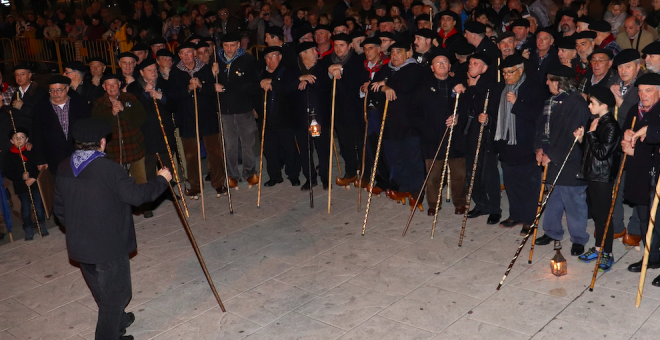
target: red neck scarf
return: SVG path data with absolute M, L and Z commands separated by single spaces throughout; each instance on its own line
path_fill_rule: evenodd
M 600 49 L 604 48 L 611 42 L 615 40 L 615 39 L 614 35 L 610 33 L 609 36 L 604 39 L 599 46 Z
M 10 149 L 10 152 L 21 155 L 23 159 L 23 161 L 27 161 L 27 159 L 23 153 L 24 152 L 26 151 L 26 146 L 24 145 L 20 151 L 19 153 L 19 150 L 15 145 L 12 145 Z
M 457 31 L 455 27 L 453 27 L 449 32 L 445 33 L 444 30 L 440 29 L 439 34 L 439 36 L 443 38 L 442 45 L 443 48 L 446 48 L 445 44 L 445 40 L 449 37 L 457 33 Z
M 329 55 L 333 53 L 334 49 L 334 44 L 332 40 L 330 42 L 330 47 L 327 51 L 323 52 L 322 52 L 317 48 L 318 59 L 320 60 Z
M 370 68 L 368 65 L 369 64 L 369 60 L 364 60 L 364 66 L 367 71 L 369 71 L 370 77 L 370 79 L 372 79 L 374 74 L 381 69 L 384 64 L 384 62 L 382 58 L 378 60 L 378 61 L 374 66 Z

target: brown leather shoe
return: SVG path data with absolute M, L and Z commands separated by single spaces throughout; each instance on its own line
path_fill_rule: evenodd
M 359 179 L 358 178 L 357 176 L 354 176 L 349 178 L 345 177 L 336 177 L 336 184 L 339 186 L 348 186 L 353 182 L 354 182 Z
M 233 189 L 237 189 L 238 187 L 238 181 L 234 179 L 230 178 L 229 179 L 229 188 Z
M 406 203 L 406 198 L 408 198 L 410 194 L 406 192 L 400 192 L 392 190 L 387 190 L 386 195 L 391 198 L 390 199 L 398 201 L 396 202 L 398 203 L 402 203 L 404 206 Z
M 353 183 L 354 187 L 358 188 L 358 184 L 360 188 L 365 188 L 369 185 L 370 179 L 366 174 L 365 174 L 362 179 L 362 181 L 363 182 L 359 183 L 359 176 Z
M 186 197 L 187 196 L 193 199 L 198 199 L 199 193 L 200 195 L 200 190 L 197 189 L 187 188 L 186 188 L 184 192 Z
M 416 201 L 416 198 L 414 198 L 411 196 L 409 196 L 409 203 L 411 210 L 411 211 L 415 209 L 415 207 L 419 208 L 420 211 L 423 211 L 423 206 L 422 201 L 423 203 L 423 197 L 421 197 L 419 202 Z
M 466 210 L 465 206 L 459 206 L 461 207 L 456 207 L 455 210 L 455 214 L 458 215 L 464 215 Z
M 383 191 L 382 189 L 374 185 L 372 194 L 375 195 L 380 195 Z M 368 193 L 371 189 L 369 185 L 368 184 L 364 187 Z
M 258 175 L 254 174 L 253 175 L 248 178 L 247 177 L 247 182 L 250 189 L 253 185 L 257 185 L 259 181 L 259 179 Z
M 430 205 L 432 206 L 428 208 L 427 213 L 428 216 L 434 216 L 436 211 L 435 207 L 434 206 L 436 205 Z
M 622 240 L 623 244 L 630 247 L 635 246 L 635 247 L 640 245 L 641 238 L 642 237 L 638 235 L 634 235 L 627 233 L 626 233 Z
M 626 234 L 626 230 L 627 230 L 625 227 L 621 233 L 614 233 L 613 238 L 614 239 L 616 239 L 624 237 Z

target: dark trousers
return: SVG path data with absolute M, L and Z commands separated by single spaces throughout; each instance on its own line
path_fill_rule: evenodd
M 646 237 L 648 229 L 650 214 L 649 205 L 636 205 L 635 208 L 637 211 L 640 220 L 640 224 L 642 240 L 645 246 L 649 246 L 646 243 Z M 660 231 L 658 227 L 658 223 L 656 223 L 656 227 L 654 227 L 652 241 L 650 247 L 649 262 L 656 262 L 660 261 Z
M 602 240 L 609 212 L 611 204 L 611 196 L 614 183 L 607 183 L 588 181 L 587 188 L 590 197 L 589 204 L 590 212 L 595 224 L 595 245 L 600 248 Z M 606 253 L 612 253 L 612 248 L 614 229 L 611 224 L 608 229 L 603 250 Z
M 486 212 L 490 214 L 501 214 L 500 201 L 501 190 L 499 170 L 497 166 L 498 160 L 495 153 L 482 150 L 475 177 L 471 199 L 475 204 L 475 208 L 480 211 Z M 467 188 L 471 179 L 475 154 L 465 156 L 467 171 L 466 176 Z
M 209 135 L 201 138 L 206 148 L 210 171 L 211 183 L 213 188 L 217 189 L 226 184 L 224 162 L 220 134 Z M 196 138 L 181 138 L 182 143 L 185 155 L 188 179 L 192 190 L 200 190 L 199 168 L 197 156 L 197 147 Z
M 345 173 L 344 177 L 349 178 L 356 176 L 358 168 L 361 166 L 363 145 L 363 133 L 361 133 L 359 127 L 355 125 L 351 125 L 337 124 L 336 127 L 337 136 L 339 140 L 341 155 L 345 164 Z
M 329 132 L 322 132 L 319 137 L 309 137 L 311 144 L 308 152 L 308 140 L 309 131 L 307 130 L 298 129 L 294 131 L 300 152 L 300 164 L 305 178 L 312 183 L 317 183 L 317 171 L 316 171 L 313 159 L 313 153 L 316 149 L 319 169 L 318 172 L 323 183 L 328 183 L 329 149 Z M 309 173 L 310 161 L 311 163 L 311 178 Z
M 270 179 L 279 181 L 283 180 L 282 175 L 282 165 L 285 164 L 285 172 L 289 180 L 298 179 L 300 171 L 300 164 L 298 160 L 299 155 L 296 146 L 296 142 L 293 129 L 266 129 L 264 137 L 264 155 L 267 161 L 267 172 Z
M 456 208 L 461 207 L 466 205 L 466 200 L 467 190 L 465 186 L 465 159 L 462 157 L 448 159 L 448 168 L 445 174 L 445 184 L 447 184 L 448 171 L 451 170 L 451 190 L 452 202 Z M 440 208 L 442 205 L 442 198 L 439 196 L 440 192 L 440 184 L 444 163 L 444 159 L 439 159 L 433 164 L 433 168 L 431 168 L 432 159 L 425 159 L 426 171 L 430 173 L 427 184 L 426 198 L 430 208 L 434 208 L 440 199 Z
M 21 215 L 26 238 L 33 237 L 34 233 L 35 224 L 32 220 L 32 203 L 29 192 L 17 194 L 17 195 L 21 203 Z M 30 186 L 32 190 L 32 197 L 42 235 L 48 234 L 45 224 L 45 211 L 41 197 L 37 185 Z
M 542 170 L 535 161 L 525 164 L 511 165 L 501 162 L 501 166 L 503 175 L 503 180 L 509 204 L 509 218 L 514 221 L 522 221 L 524 225 L 529 225 L 533 224 L 537 211 L 539 194 L 541 188 Z
M 157 177 L 157 173 L 160 168 L 156 154 L 145 153 L 145 167 L 146 177 L 147 181 L 148 181 Z M 171 171 L 173 179 L 173 181 L 177 181 L 174 176 L 173 165 L 168 153 L 158 153 L 163 163 L 163 165 Z M 141 206 L 143 211 L 150 211 L 154 210 L 156 206 L 155 206 L 154 202 L 147 202 Z M 170 195 L 169 190 L 166 190 L 164 195 Z
M 425 177 L 425 167 L 421 155 L 420 139 L 417 135 L 413 137 L 407 137 L 401 140 L 383 140 L 385 151 L 392 167 L 390 169 L 390 179 L 398 184 L 398 191 L 403 192 L 409 192 L 415 197 L 419 194 Z
M 377 148 L 380 129 L 382 121 L 382 114 L 376 109 L 372 107 L 367 110 L 368 122 L 367 127 L 368 131 L 366 156 L 365 163 L 365 168 L 369 169 L 365 174 L 369 181 L 375 160 L 375 156 Z M 398 185 L 396 188 L 392 188 L 392 184 L 390 182 L 390 164 L 381 145 L 381 150 L 377 164 L 375 181 L 375 185 L 383 190 L 391 189 L 398 190 Z
M 132 293 L 129 256 L 127 255 L 108 262 L 97 264 L 80 264 L 83 275 L 99 308 L 95 340 L 117 340 L 124 334 L 128 321 L 128 315 L 123 311 L 131 299 Z

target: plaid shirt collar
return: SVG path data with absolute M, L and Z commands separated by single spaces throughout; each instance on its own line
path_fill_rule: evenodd
M 70 98 L 68 98 L 65 104 L 60 108 L 60 106 L 54 103 L 50 100 L 51 105 L 58 118 L 59 121 L 66 139 L 68 140 L 69 122 L 69 114 L 70 102 Z

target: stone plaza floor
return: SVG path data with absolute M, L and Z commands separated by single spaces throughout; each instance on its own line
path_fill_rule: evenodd
M 563 253 L 568 261 L 568 275 L 557 278 L 550 273 L 551 245 L 536 247 L 533 265 L 528 265 L 529 243 L 500 291 L 495 290 L 520 242 L 519 226 L 510 230 L 486 224 L 486 216 L 469 221 L 462 248 L 457 246 L 462 219 L 448 202 L 440 212 L 434 240 L 430 236 L 432 218 L 418 211 L 406 237 L 401 236 L 411 210 L 382 196 L 372 199 L 366 236 L 360 236 L 367 193 L 362 194 L 362 212 L 357 211 L 357 189 L 334 188 L 331 214 L 327 214 L 327 192 L 316 186 L 314 193 L 315 210 L 309 208 L 309 194 L 285 183 L 264 190 L 260 209 L 256 207 L 257 187 L 248 189 L 243 181 L 239 191 L 232 191 L 235 214 L 229 215 L 226 197 L 215 198 L 215 192 L 206 192 L 206 221 L 202 221 L 200 201 L 189 201 L 191 227 L 227 312 L 221 313 L 172 203 L 165 201 L 150 219 L 135 217 L 139 253 L 131 260 L 133 298 L 127 309 L 134 312 L 137 320 L 127 331 L 138 339 L 272 339 L 438 339 L 660 339 L 660 290 L 649 283 L 660 271 L 650 269 L 641 307 L 634 307 L 639 274 L 627 272 L 626 266 L 641 259 L 642 254 L 615 241 L 614 252 L 617 262 L 611 271 L 599 276 L 594 292 L 588 290 L 594 265 L 580 263 L 571 255 L 567 232 Z M 65 246 L 65 235 L 49 221 L 51 236 L 29 242 L 21 240 L 0 246 L 0 340 L 29 339 L 93 339 L 97 308 L 79 268 L 69 262 Z M 506 219 L 508 206 L 505 192 L 501 201 Z M 589 222 L 589 232 L 593 234 L 593 221 Z

